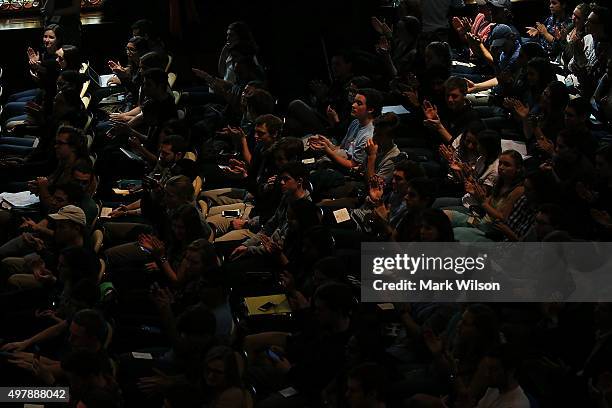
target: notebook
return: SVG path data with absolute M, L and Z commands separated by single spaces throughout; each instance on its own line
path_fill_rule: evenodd
M 111 74 L 99 75 L 90 65 L 88 69 L 88 74 L 91 79 L 100 87 L 103 88 L 108 86 L 110 85 L 107 85 L 109 79 L 115 75 L 116 74 Z M 109 86 L 113 86 L 115 85 L 111 85 Z
M 263 315 L 267 315 L 290 314 L 292 311 L 288 302 L 288 300 L 285 294 L 279 294 L 275 295 L 271 295 L 254 297 L 245 297 L 245 303 L 247 310 L 249 316 Z M 268 302 L 272 303 L 276 306 L 264 311 L 259 309 L 260 307 Z

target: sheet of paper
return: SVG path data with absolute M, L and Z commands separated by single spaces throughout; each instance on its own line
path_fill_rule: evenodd
M 337 223 L 340 223 L 351 220 L 348 210 L 346 208 L 342 208 L 333 212 L 333 214 Z
M 391 106 L 383 106 L 382 111 L 383 115 L 384 114 L 388 112 L 392 112 L 398 115 L 406 114 L 410 113 L 404 106 L 400 105 L 395 105 Z
M 245 303 L 247 307 L 248 316 L 259 315 L 265 315 L 284 314 L 291 313 L 291 309 L 289 305 L 288 300 L 285 294 L 277 294 L 279 295 L 274 295 L 251 297 L 245 297 Z M 278 305 L 265 311 L 259 310 L 261 306 L 269 302 Z
M 132 356 L 136 359 L 152 360 L 153 358 L 151 354 L 150 353 L 132 352 Z
M 113 210 L 112 208 L 108 207 L 103 207 L 101 210 L 100 218 L 110 218 L 110 215 L 109 215 Z
M 113 188 L 112 190 L 115 194 L 120 195 L 129 195 L 130 193 L 130 191 L 128 190 L 116 188 Z
M 509 150 L 514 150 L 521 154 L 524 158 L 528 157 L 527 156 L 527 150 L 526 146 L 524 142 L 510 140 L 502 139 L 501 142 L 502 151 Z
M 15 207 L 26 207 L 40 202 L 39 197 L 33 194 L 29 191 L 24 191 L 16 193 L 0 193 L 0 200 L 4 200 L 10 204 Z
M 393 304 L 394 303 L 381 303 L 376 305 L 382 310 L 394 310 L 395 308 Z
M 287 388 L 279 391 L 279 392 L 283 397 L 287 398 L 292 396 L 298 394 L 298 392 L 295 388 L 291 387 L 289 387 Z

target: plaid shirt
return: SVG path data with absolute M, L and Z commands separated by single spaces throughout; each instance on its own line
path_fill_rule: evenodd
M 529 205 L 528 201 L 525 195 L 522 195 L 515 203 L 509 216 L 506 224 L 516 233 L 518 237 L 522 237 L 526 235 L 528 231 L 533 225 L 535 221 L 535 213 Z

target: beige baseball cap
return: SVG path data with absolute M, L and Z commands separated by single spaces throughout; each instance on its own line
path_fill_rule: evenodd
M 76 206 L 72 205 L 68 205 L 61 208 L 58 212 L 54 214 L 50 214 L 49 217 L 55 220 L 68 220 L 78 224 L 82 226 L 86 226 L 86 218 L 84 213 L 82 209 Z

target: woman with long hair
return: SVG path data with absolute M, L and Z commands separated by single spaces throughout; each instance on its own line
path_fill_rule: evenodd
M 460 241 L 489 241 L 487 234 L 492 234 L 494 230 L 494 223 L 500 221 L 506 223 L 516 202 L 524 195 L 524 173 L 522 156 L 514 150 L 506 150 L 499 156 L 497 180 L 489 192 L 479 183 L 473 180 L 466 180 L 466 190 L 475 201 L 470 207 L 472 215 L 459 211 L 445 210 L 453 226 L 456 238 Z
M 211 392 L 209 401 L 206 407 L 210 408 L 225 407 L 250 408 L 254 405 L 250 394 L 246 389 L 242 380 L 242 373 L 243 369 L 239 354 L 230 348 L 225 346 L 219 346 L 211 349 L 206 356 L 205 363 L 205 371 L 204 376 L 205 384 Z

